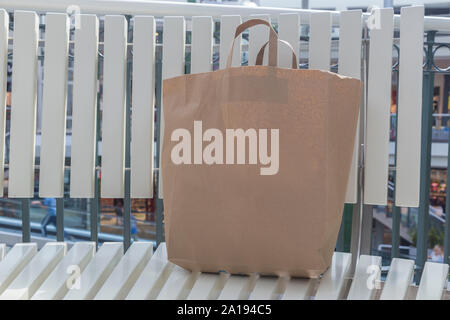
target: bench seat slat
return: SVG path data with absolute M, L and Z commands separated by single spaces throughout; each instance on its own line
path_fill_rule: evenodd
M 414 273 L 414 261 L 406 259 L 394 258 L 391 263 L 390 268 L 379 300 L 402 300 L 407 298 L 408 290 L 412 280 Z
M 426 262 L 424 268 L 421 279 L 416 298 L 418 300 L 440 300 L 442 297 L 448 280 L 449 265 L 441 263 Z
M 315 281 L 314 279 L 310 279 L 292 278 L 287 282 L 285 290 L 281 298 L 284 300 L 306 300 L 310 294 Z
M 37 251 L 37 243 L 19 243 L 14 245 L 12 249 L 8 253 L 0 263 L 0 294 L 2 294 L 5 290 L 11 283 L 20 273 L 23 269 L 30 261 L 35 255 Z
M 327 271 L 324 274 L 320 281 L 318 289 L 315 295 L 315 300 L 334 300 L 341 299 L 345 288 L 346 279 L 348 276 L 350 270 L 351 260 L 351 253 L 334 252 L 331 265 Z
M 67 246 L 66 243 L 58 242 L 49 242 L 40 250 L 24 268 L 3 293 L 0 297 L 1 300 L 29 300 L 33 295 L 59 262 L 65 255 Z
M 79 289 L 71 289 L 64 298 L 64 300 L 88 300 L 93 299 L 115 267 L 119 262 L 123 254 L 123 244 L 116 242 L 107 242 L 102 245 L 94 257 L 90 262 L 82 273 L 80 279 L 81 285 Z
M 192 286 L 195 280 L 199 273 L 189 271 L 181 267 L 174 265 L 173 269 L 168 278 L 157 297 L 158 300 L 177 300 L 185 298 L 185 294 Z
M 247 300 L 250 294 L 252 288 L 254 287 L 257 276 L 256 274 L 253 274 L 249 276 L 241 275 L 230 275 L 225 284 L 218 298 L 220 300 Z
M 377 256 L 361 255 L 356 267 L 356 269 L 347 298 L 349 300 L 371 300 L 375 298 L 376 290 L 378 283 L 371 283 L 370 288 L 368 285 L 368 280 L 372 279 L 375 281 L 379 281 L 381 273 L 381 265 L 382 261 L 381 257 Z M 373 277 L 375 271 L 377 272 L 376 277 Z
M 74 271 L 73 267 L 78 267 L 80 274 L 74 274 L 75 277 L 80 276 L 95 254 L 95 242 L 76 242 L 66 255 L 42 284 L 31 299 L 34 300 L 60 300 L 66 295 L 69 289 L 67 281 L 72 277 Z
M 277 290 L 280 286 L 280 284 L 283 280 L 282 278 L 270 276 L 259 277 L 256 281 L 255 286 L 251 292 L 248 300 L 270 300 L 274 299 Z
M 174 265 L 168 262 L 165 242 L 160 244 L 152 256 L 134 285 L 131 289 L 126 298 L 128 300 L 144 300 L 155 299 L 158 295 L 170 274 Z
M 189 300 L 202 300 L 206 299 L 211 300 L 217 299 L 218 295 L 223 287 L 226 281 L 228 275 L 222 272 L 218 274 L 208 273 L 201 273 L 198 277 L 196 281 L 187 298 Z
M 134 242 L 127 251 L 106 281 L 95 297 L 96 300 L 120 300 L 125 298 L 136 281 L 142 272 L 147 263 L 151 257 L 153 250 L 153 243 L 149 242 Z

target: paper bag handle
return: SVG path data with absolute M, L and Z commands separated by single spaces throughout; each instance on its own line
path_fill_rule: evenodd
M 278 36 L 277 34 L 269 22 L 261 19 L 251 19 L 239 25 L 236 29 L 235 34 L 227 59 L 226 68 L 230 68 L 231 66 L 233 49 L 234 49 L 235 40 L 241 33 L 247 29 L 257 25 L 267 25 L 270 29 L 269 42 L 268 40 L 269 46 L 269 66 L 277 66 L 277 44 Z
M 285 45 L 291 50 L 292 54 L 292 69 L 298 69 L 297 61 L 297 57 L 293 48 L 291 44 L 288 42 L 284 40 L 280 39 L 278 39 L 279 42 Z M 269 41 L 262 46 L 257 56 L 255 65 L 262 65 L 265 49 Z

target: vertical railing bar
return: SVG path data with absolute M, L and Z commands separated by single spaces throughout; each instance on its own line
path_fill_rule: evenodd
M 127 60 L 126 79 L 126 101 L 125 124 L 125 167 L 128 168 L 130 167 L 130 149 L 131 129 L 130 125 L 131 107 L 131 79 L 132 65 L 131 60 Z M 124 204 L 123 236 L 124 252 L 130 247 L 131 243 L 131 206 L 130 183 L 130 171 L 125 169 Z M 130 23 L 130 18 L 131 17 L 127 16 L 127 25 L 129 29 Z
M 392 223 L 391 231 L 392 230 L 391 258 L 395 258 L 399 257 L 400 235 L 400 218 L 401 220 L 400 212 L 400 208 L 396 206 L 395 201 L 395 189 L 393 191 Z M 397 188 L 395 184 L 396 178 L 397 152 L 398 120 L 398 112 L 399 106 L 398 102 L 399 92 L 399 70 L 394 70 L 394 73 L 396 73 L 397 83 L 396 82 L 397 101 L 395 122 L 394 126 L 395 130 L 395 143 L 394 164 L 393 178 L 394 188 Z M 398 53 L 398 60 L 400 56 L 400 53 Z
M 156 106 L 155 110 L 156 116 L 155 135 L 157 144 L 156 151 L 156 156 L 155 163 L 160 164 L 160 152 L 159 154 L 161 140 L 160 142 L 161 105 L 162 96 L 162 51 L 160 51 L 158 55 L 158 51 L 155 60 L 155 75 L 156 97 Z M 158 197 L 159 189 L 158 191 L 160 175 L 159 176 L 159 170 L 155 172 L 156 187 L 156 191 L 154 194 L 156 229 L 156 240 L 157 246 L 164 241 L 163 218 L 163 200 Z
M 31 237 L 30 216 L 30 199 L 28 198 L 23 198 L 25 199 L 21 199 L 22 220 L 22 242 L 29 242 L 31 241 Z
M 97 99 L 97 110 L 96 114 L 97 116 L 96 131 L 96 135 L 95 142 L 96 140 L 95 151 L 95 188 L 94 198 L 88 200 L 91 202 L 90 222 L 90 226 L 91 240 L 96 243 L 96 247 L 98 247 L 99 220 L 100 205 L 99 170 L 100 160 L 98 152 L 98 148 L 100 137 L 100 99 L 101 97 L 100 92 L 100 88 L 98 88 Z M 97 79 L 100 79 L 100 66 L 98 66 L 97 73 Z M 100 64 L 101 59 L 98 63 Z
M 436 32 L 430 30 L 427 34 L 426 64 L 424 72 L 422 113 L 421 154 L 421 166 L 420 199 L 417 233 L 417 254 L 416 263 L 417 267 L 416 280 L 420 279 L 423 268 L 427 258 L 428 228 L 429 216 L 430 175 L 432 131 L 433 94 L 434 88 L 434 73 L 432 72 L 433 48 Z
M 64 241 L 64 198 L 56 198 L 56 237 L 57 241 Z
M 450 186 L 450 176 L 449 172 L 450 166 L 450 136 L 449 134 L 448 146 L 447 169 L 446 192 L 446 196 L 445 219 L 444 242 L 444 263 L 449 264 L 450 264 Z

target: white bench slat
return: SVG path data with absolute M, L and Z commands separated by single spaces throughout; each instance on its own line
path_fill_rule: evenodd
M 256 62 L 256 58 L 261 48 L 269 39 L 269 33 L 270 31 L 268 27 L 264 25 L 258 25 L 249 29 L 248 61 L 248 66 L 254 66 Z M 261 19 L 266 21 L 270 23 L 271 22 L 270 15 L 266 14 L 254 14 L 249 16 L 252 19 Z M 263 65 L 268 65 L 268 49 L 266 53 L 263 60 Z
M 67 246 L 66 243 L 60 242 L 52 242 L 45 245 L 33 258 L 2 294 L 0 297 L 1 300 L 28 300 L 36 291 L 59 262 L 65 255 Z
M 134 285 L 131 289 L 126 298 L 128 300 L 147 300 L 156 298 L 167 280 L 172 270 L 174 265 L 168 262 L 167 257 L 166 244 L 161 242 L 157 249 L 152 256 Z
M 398 97 L 397 144 L 395 201 L 397 206 L 406 207 L 418 207 L 419 203 L 420 183 L 421 141 L 422 101 L 423 55 L 424 13 L 424 6 L 401 7 L 400 34 L 399 81 Z
M 153 250 L 153 242 L 134 242 L 127 251 L 106 281 L 95 297 L 96 300 L 120 300 L 125 298 L 142 272 L 147 263 L 151 257 Z
M 321 280 L 317 291 L 315 297 L 316 300 L 334 300 L 341 299 L 344 291 L 346 280 L 350 271 L 351 259 L 352 254 L 348 253 L 338 252 L 334 252 L 331 265 L 329 269 L 325 272 Z
M 34 176 L 36 117 L 37 71 L 38 23 L 38 18 L 35 12 L 25 11 L 15 11 L 14 16 L 14 33 L 13 54 L 11 106 L 10 150 L 8 195 L 10 198 L 25 197 L 33 197 L 34 191 Z
M 218 298 L 220 300 L 247 300 L 258 276 L 255 274 L 251 274 L 250 276 L 240 275 L 230 275 L 225 284 Z
M 391 263 L 389 271 L 386 279 L 384 285 L 380 298 L 380 300 L 399 300 L 406 299 L 408 293 L 408 289 L 411 283 L 414 273 L 414 261 L 405 259 L 394 258 Z
M 357 264 L 354 276 L 351 285 L 347 298 L 349 300 L 371 300 L 375 298 L 376 290 L 378 283 L 375 281 L 380 281 L 382 260 L 381 257 L 377 256 L 361 255 Z M 370 282 L 372 280 L 375 282 Z
M 0 180 L 3 184 L 4 178 L 4 155 L 5 147 L 6 103 L 7 71 L 8 65 L 7 61 L 8 57 L 8 45 L 9 23 L 9 15 L 4 9 L 0 9 Z M 4 189 L 0 187 L 0 196 L 3 196 Z
M 162 60 L 162 80 L 178 76 L 184 74 L 185 62 L 185 22 L 184 17 L 172 17 L 164 17 L 163 49 Z M 163 100 L 161 106 L 160 138 L 160 155 L 162 152 L 162 142 L 164 138 L 164 127 Z M 163 198 L 162 181 L 161 158 L 160 156 L 159 170 L 160 174 L 158 179 L 159 183 L 159 198 Z
M 185 269 L 175 264 L 168 278 L 157 297 L 157 300 L 178 300 L 185 299 L 188 293 L 187 291 L 191 288 L 199 274 L 198 272 L 192 272 Z
M 338 51 L 339 55 L 338 60 L 338 73 L 342 75 L 361 79 L 361 56 L 362 34 L 362 14 L 361 10 L 352 10 L 350 11 L 342 11 L 340 14 L 340 32 L 339 47 Z M 348 203 L 357 203 L 358 181 L 358 169 L 359 165 L 358 160 L 360 142 L 359 141 L 359 117 L 356 131 L 352 162 L 350 169 L 345 202 Z
M 187 298 L 187 300 L 216 300 L 220 292 L 223 287 L 228 276 L 228 274 L 222 272 L 218 274 L 208 273 L 201 273 L 198 277 L 196 281 Z
M 389 137 L 390 115 L 391 83 L 392 61 L 393 31 L 393 8 L 375 9 L 380 11 L 380 21 L 381 29 L 371 29 L 370 34 L 369 64 L 368 83 L 367 110 L 366 151 L 365 159 L 364 200 L 366 204 L 381 205 L 386 205 L 387 201 L 387 191 L 389 156 Z
M 101 170 L 102 174 L 101 185 L 101 197 L 106 198 L 123 198 L 124 194 L 125 150 L 125 129 L 126 95 L 127 48 L 127 39 L 128 25 L 124 16 L 116 15 L 112 16 L 105 16 L 104 37 L 103 87 L 102 141 L 102 155 Z
M 221 16 L 220 29 L 220 56 L 219 65 L 220 69 L 225 69 L 226 65 L 227 58 L 230 50 L 232 41 L 233 41 L 236 28 L 242 21 L 240 16 L 236 15 L 225 15 Z M 242 38 L 240 35 L 235 41 L 235 43 L 232 55 L 232 67 L 237 67 L 241 66 L 241 42 Z
M 283 279 L 278 277 L 272 276 L 260 276 L 256 281 L 255 285 L 249 296 L 249 300 L 271 300 L 275 299 L 276 294 L 281 285 Z
M 4 258 L 6 250 L 6 244 L 4 244 L 0 243 L 0 261 Z
M 284 300 L 306 300 L 309 296 L 313 286 L 315 282 L 314 279 L 291 278 L 286 284 L 286 288 L 281 298 Z
M 66 14 L 58 13 L 47 13 L 46 18 L 45 43 L 44 72 L 42 107 L 41 144 L 40 157 L 39 197 L 64 197 L 64 192 L 65 138 L 66 138 L 66 111 L 68 63 L 69 31 L 69 20 Z
M 90 198 L 94 197 L 95 187 L 95 167 L 96 145 L 97 101 L 97 78 L 98 56 L 98 19 L 96 15 L 91 15 L 81 14 L 79 18 L 82 27 L 75 30 L 75 54 L 74 63 L 72 127 L 71 154 L 70 193 L 70 198 Z
M 193 74 L 212 71 L 213 41 L 213 24 L 212 17 L 208 16 L 198 16 L 196 17 L 192 17 L 192 30 L 191 53 L 191 74 Z
M 299 61 L 300 25 L 300 15 L 298 14 L 286 13 L 288 14 L 280 14 L 278 21 L 278 32 L 279 38 L 288 42 L 292 46 L 297 57 L 297 65 Z M 285 68 L 292 68 L 292 54 L 290 49 L 285 45 L 281 43 L 278 43 L 278 66 Z
M 73 277 L 80 276 L 83 271 L 95 254 L 95 242 L 77 242 L 72 247 L 47 278 L 32 297 L 31 300 L 60 300 L 66 295 L 69 290 L 68 284 L 68 280 Z M 80 274 L 74 274 L 72 267 L 78 267 Z M 73 282 L 69 283 L 73 285 Z
M 441 263 L 426 262 L 424 268 L 421 279 L 416 298 L 418 300 L 438 300 L 442 299 L 443 293 L 446 287 L 448 279 L 449 265 Z
M 314 13 L 311 13 L 310 20 L 310 28 L 309 51 L 309 69 L 330 70 L 331 56 L 331 14 L 328 12 L 318 12 Z
M 0 293 L 1 295 L 4 291 L 11 283 L 35 255 L 37 251 L 37 243 L 17 243 L 13 247 L 4 258 L 4 259 L 0 261 Z
M 103 244 L 94 257 L 90 262 L 82 273 L 80 279 L 80 289 L 71 289 L 64 298 L 64 300 L 88 300 L 93 299 L 115 267 L 119 263 L 120 259 L 123 255 L 123 244 L 118 242 L 108 242 Z
M 154 157 L 154 120 L 155 64 L 155 38 L 156 28 L 154 18 L 149 16 L 135 16 L 134 21 L 133 44 L 133 67 L 132 100 L 131 167 L 131 198 L 153 198 L 153 179 Z

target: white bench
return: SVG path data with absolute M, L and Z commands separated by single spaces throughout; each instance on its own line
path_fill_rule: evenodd
M 135 242 L 124 256 L 122 243 L 105 243 L 92 258 L 94 251 L 93 243 L 76 243 L 63 259 L 64 245 L 60 243 L 49 243 L 41 249 L 34 259 L 29 259 L 22 268 L 23 272 L 8 273 L 8 282 L 2 281 L 4 272 L 0 272 L 0 289 L 4 288 L 0 299 L 101 299 L 105 300 L 114 299 L 223 299 L 287 299 L 292 300 L 319 299 L 450 299 L 446 289 L 449 265 L 426 262 L 419 288 L 412 283 L 414 261 L 394 258 L 385 282 L 379 280 L 378 274 L 366 267 L 380 267 L 380 257 L 361 256 L 354 277 L 349 272 L 352 254 L 335 252 L 332 264 L 320 279 L 309 279 L 260 276 L 256 274 L 246 275 L 230 275 L 224 272 L 203 274 L 187 271 L 167 261 L 167 256 L 163 242 L 151 256 L 152 244 L 147 242 Z M 0 271 L 11 269 L 12 261 L 17 260 L 19 248 L 34 253 L 32 244 L 17 244 L 0 263 Z M 73 274 L 67 272 L 66 268 L 71 263 L 79 266 L 81 271 L 74 280 L 79 280 L 80 287 L 67 287 L 67 278 Z M 52 268 L 56 261 L 60 261 L 58 265 Z

